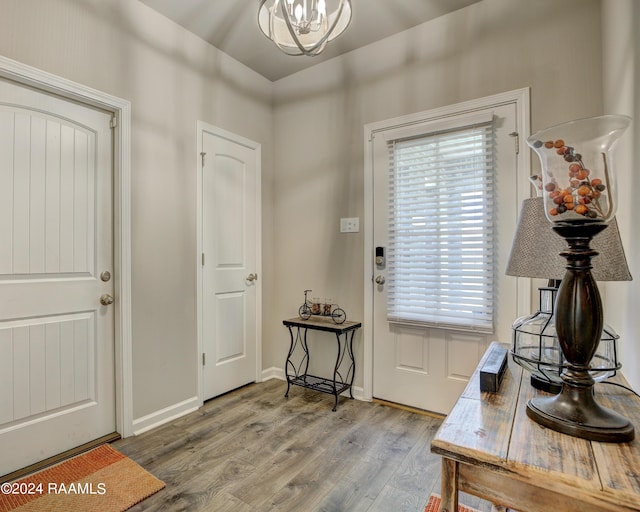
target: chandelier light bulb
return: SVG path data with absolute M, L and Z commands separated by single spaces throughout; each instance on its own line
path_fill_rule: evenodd
M 326 4 L 324 0 L 319 0 L 318 3 L 318 23 L 320 23 L 322 19 L 322 18 L 326 16 Z

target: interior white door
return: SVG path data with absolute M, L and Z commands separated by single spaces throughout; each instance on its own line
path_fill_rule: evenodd
M 202 304 L 201 308 L 203 351 L 203 400 L 209 399 L 258 379 L 257 357 L 259 337 L 258 312 L 260 285 L 259 255 L 260 153 L 258 145 L 220 130 L 210 131 L 205 129 L 201 131 L 202 157 Z
M 104 281 L 99 275 L 105 270 L 113 274 L 112 219 L 112 143 L 109 114 L 5 80 L 0 80 L 0 454 L 0 474 L 5 474 L 116 431 L 114 364 L 114 306 L 101 305 L 101 296 L 113 296 L 113 278 Z
M 516 132 L 516 108 L 513 103 L 486 109 L 493 113 L 496 139 L 495 148 L 497 179 L 496 201 L 498 205 L 496 286 L 495 333 L 489 334 L 388 322 L 387 317 L 387 302 L 386 287 L 372 280 L 373 292 L 373 397 L 444 414 L 448 413 L 464 388 L 491 340 L 510 341 L 510 325 L 516 317 L 516 279 L 504 275 L 518 216 L 517 187 L 517 150 L 511 133 Z M 388 148 L 383 134 L 376 134 L 373 143 L 373 171 L 374 217 L 373 239 L 374 247 L 388 247 L 388 165 Z M 378 268 L 373 276 L 386 278 L 389 268 Z M 390 130 L 399 128 L 390 126 Z

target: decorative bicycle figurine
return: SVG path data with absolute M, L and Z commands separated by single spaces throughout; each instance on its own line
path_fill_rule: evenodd
M 317 316 L 330 317 L 336 324 L 340 324 L 344 323 L 346 319 L 346 312 L 336 304 L 326 303 L 322 303 L 318 301 L 308 301 L 307 294 L 313 290 L 305 290 L 304 293 L 305 298 L 303 303 L 299 309 L 299 316 L 304 320 L 308 320 L 313 315 Z

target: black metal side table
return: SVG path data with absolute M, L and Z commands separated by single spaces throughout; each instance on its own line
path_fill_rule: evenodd
M 286 362 L 285 371 L 287 382 L 287 390 L 284 397 L 288 397 L 291 384 L 321 392 L 331 394 L 336 398 L 332 411 L 336 411 L 338 402 L 338 395 L 349 389 L 350 397 L 353 398 L 352 388 L 355 371 L 355 363 L 353 351 L 353 340 L 356 330 L 361 327 L 361 322 L 345 322 L 341 324 L 336 324 L 330 319 L 314 319 L 304 320 L 298 317 L 282 321 L 289 330 L 291 343 Z M 307 341 L 307 333 L 308 329 L 333 333 L 336 337 L 338 350 L 332 378 L 324 378 L 308 374 L 309 360 L 310 356 Z M 297 366 L 292 359 L 297 347 L 301 347 L 303 354 Z M 341 370 L 344 362 L 346 368 Z M 345 361 L 345 355 L 349 356 Z

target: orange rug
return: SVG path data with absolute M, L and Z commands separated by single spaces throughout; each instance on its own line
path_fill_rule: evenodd
M 431 494 L 429 500 L 427 504 L 424 512 L 439 512 L 440 508 L 441 501 L 441 497 L 435 494 Z M 458 512 L 478 512 L 477 510 L 463 505 L 458 505 Z
M 0 512 L 123 512 L 166 486 L 164 483 L 153 476 L 136 463 L 110 446 L 105 444 L 88 452 L 19 480 L 0 484 Z

